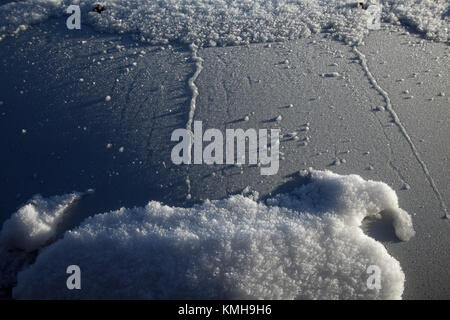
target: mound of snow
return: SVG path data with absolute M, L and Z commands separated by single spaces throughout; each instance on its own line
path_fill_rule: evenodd
M 171 41 L 178 41 L 206 46 L 223 45 L 230 45 L 295 39 L 319 32 L 328 32 L 349 43 L 359 43 L 368 31 L 367 21 L 371 17 L 368 10 L 356 9 L 356 1 L 342 0 L 300 0 L 296 1 L 282 0 L 277 1 L 265 0 L 241 0 L 237 1 L 211 0 L 112 0 L 105 2 L 105 10 L 100 14 L 92 11 L 98 0 L 79 0 L 82 11 L 82 24 L 88 23 L 102 30 L 110 32 L 137 32 L 143 39 L 155 44 L 164 44 Z M 410 25 L 431 38 L 447 41 L 449 37 L 449 1 L 419 0 L 373 0 L 372 3 L 378 3 L 382 10 L 381 14 L 385 21 Z M 52 16 L 62 16 L 69 5 L 74 4 L 73 0 L 29 0 L 8 3 L 0 7 L 0 40 L 8 34 L 19 32 L 25 26 L 45 20 Z
M 14 298 L 83 298 L 194 299 L 200 298 L 211 299 L 401 299 L 405 278 L 399 263 L 388 253 L 383 245 L 364 234 L 360 227 L 363 217 L 387 213 L 393 216 L 397 235 L 405 241 L 414 235 L 410 216 L 399 208 L 395 192 L 384 183 L 364 180 L 357 175 L 343 176 L 326 171 L 311 171 L 308 183 L 288 194 L 280 195 L 263 203 L 237 195 L 220 201 L 209 201 L 191 208 L 170 207 L 151 201 L 146 207 L 120 210 L 97 215 L 88 219 L 79 227 L 66 233 L 64 238 L 43 249 L 34 264 L 19 274 L 18 284 L 13 291 Z M 66 285 L 66 267 L 76 264 L 81 268 L 81 290 L 67 290 Z M 369 289 L 367 285 L 368 269 L 373 264 L 381 269 L 381 289 Z
M 428 38 L 446 42 L 450 40 L 450 2 L 447 0 L 385 0 L 381 2 L 385 5 L 384 16 L 385 20 L 392 23 L 406 25 L 404 26 L 412 27 L 417 31 L 423 34 Z
M 64 217 L 66 210 L 82 195 L 79 193 L 73 193 L 61 196 L 56 196 L 46 199 L 40 195 L 36 195 L 26 204 L 22 207 L 7 220 L 4 223 L 0 235 L 0 242 L 2 246 L 11 249 L 19 249 L 29 252 L 38 249 L 44 245 L 55 235 L 57 227 Z

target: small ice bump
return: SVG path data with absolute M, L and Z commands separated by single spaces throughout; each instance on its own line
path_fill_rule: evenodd
M 242 191 L 242 192 L 240 193 L 244 195 L 249 193 L 251 192 L 251 188 L 250 186 L 246 186 Z
M 106 103 L 107 102 L 111 101 L 111 96 L 107 95 L 105 98 Z
M 125 149 L 124 148 L 123 146 L 119 148 L 119 152 L 122 153 L 123 153 Z
M 310 174 L 310 170 L 306 169 L 302 169 L 298 171 L 298 175 L 301 177 L 306 177 Z
M 410 190 L 411 188 L 409 184 L 405 183 L 404 183 L 401 188 L 403 190 Z
M 22 129 L 21 132 L 21 133 L 25 135 L 27 132 L 27 130 L 26 129 Z
M 340 166 L 341 164 L 341 163 L 340 159 L 335 159 L 332 163 L 333 166 Z
M 247 115 L 242 119 L 246 122 L 248 122 L 250 119 L 248 115 Z
M 332 72 L 330 73 L 323 73 L 322 72 L 321 77 L 326 78 L 331 78 L 342 77 L 340 73 L 338 72 Z

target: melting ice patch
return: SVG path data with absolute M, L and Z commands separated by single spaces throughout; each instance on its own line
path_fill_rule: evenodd
M 33 265 L 18 274 L 18 284 L 13 291 L 14 298 L 76 298 L 211 299 L 401 299 L 405 278 L 399 262 L 390 255 L 382 244 L 364 234 L 360 226 L 364 217 L 387 213 L 393 217 L 395 230 L 400 239 L 407 240 L 414 235 L 410 216 L 398 206 L 398 200 L 394 191 L 384 183 L 364 180 L 357 175 L 341 176 L 328 171 L 310 171 L 308 182 L 289 194 L 280 195 L 263 203 L 237 195 L 221 201 L 209 201 L 191 208 L 167 207 L 158 202 L 151 202 L 145 207 L 119 210 L 97 215 L 88 219 L 79 227 L 66 233 L 64 238 L 43 249 Z M 82 274 L 82 290 L 67 290 L 65 286 L 67 265 L 79 264 Z M 367 284 L 369 265 L 377 265 L 381 270 L 381 289 L 368 289 Z M 9 232 L 5 225 L 3 232 Z
M 157 44 L 163 44 L 173 41 L 179 41 L 204 46 L 229 45 L 290 40 L 320 32 L 328 32 L 349 43 L 359 43 L 368 31 L 367 22 L 370 16 L 367 10 L 356 9 L 356 1 L 348 0 L 280 0 L 276 1 L 268 0 L 111 0 L 107 1 L 87 0 L 28 0 L 9 3 L 0 7 L 0 39 L 7 34 L 14 33 L 27 25 L 45 20 L 51 16 L 62 16 L 69 5 L 79 3 L 82 9 L 82 22 L 91 24 L 101 30 L 121 33 L 128 32 L 140 34 L 142 40 Z M 450 14 L 448 0 L 370 0 L 382 8 L 382 18 L 388 22 L 410 25 L 431 38 L 445 41 L 449 39 Z M 104 3 L 106 10 L 99 14 L 92 11 L 95 3 Z

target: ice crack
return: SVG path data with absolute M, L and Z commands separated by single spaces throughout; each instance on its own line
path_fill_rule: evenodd
M 353 51 L 357 54 L 360 60 L 362 66 L 369 80 L 374 87 L 384 99 L 386 103 L 386 109 L 392 117 L 394 122 L 400 130 L 409 145 L 411 149 L 413 154 L 419 163 L 422 168 L 425 175 L 437 198 L 444 213 L 446 218 L 450 220 L 450 216 L 447 209 L 446 205 L 440 192 L 435 183 L 433 178 L 430 173 L 425 162 L 422 159 L 416 147 L 407 131 L 405 127 L 399 118 L 393 107 L 388 93 L 379 85 L 374 77 L 368 68 L 366 56 L 355 47 L 353 47 Z
M 194 118 L 196 106 L 196 101 L 199 94 L 198 88 L 195 83 L 195 82 L 203 69 L 203 60 L 198 54 L 198 46 L 193 43 L 189 46 L 192 54 L 192 60 L 195 61 L 195 71 L 193 75 L 189 78 L 188 83 L 189 88 L 191 92 L 191 96 L 188 120 L 186 124 L 186 128 L 190 133 L 191 137 L 189 149 L 188 151 L 189 155 L 189 160 L 191 156 L 191 151 L 193 143 L 193 138 L 192 123 Z M 186 197 L 188 200 L 191 199 L 191 185 L 190 180 L 188 175 L 186 179 L 187 191 L 187 195 Z

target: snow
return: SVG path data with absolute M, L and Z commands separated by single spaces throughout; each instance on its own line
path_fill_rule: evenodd
M 287 194 L 281 194 L 263 203 L 238 195 L 223 200 L 207 201 L 191 208 L 169 207 L 155 201 L 149 202 L 147 206 L 113 211 L 89 218 L 79 227 L 66 233 L 62 239 L 42 250 L 35 263 L 18 275 L 18 284 L 13 291 L 13 296 L 20 299 L 37 298 L 125 298 L 152 299 L 197 298 L 219 299 L 223 298 L 242 299 L 357 299 L 401 299 L 405 278 L 399 263 L 390 255 L 382 244 L 364 234 L 360 226 L 365 217 L 385 214 L 392 215 L 397 236 L 404 241 L 415 235 L 410 216 L 398 206 L 398 200 L 394 191 L 383 182 L 367 181 L 356 175 L 343 176 L 327 171 L 310 170 L 304 177 L 309 181 Z M 82 290 L 67 290 L 63 285 L 66 279 L 65 268 L 73 264 L 80 265 L 82 276 Z M 381 289 L 367 288 L 368 267 L 376 264 L 381 270 Z M 12 224 L 7 224 L 1 233 L 9 233 Z M 73 199 L 72 194 L 58 199 Z M 13 230 L 21 229 L 18 221 Z M 35 219 L 37 227 L 42 219 Z
M 29 252 L 40 248 L 55 235 L 59 223 L 64 219 L 64 215 L 66 211 L 74 202 L 80 198 L 80 193 L 67 194 L 67 195 L 44 198 L 40 195 L 36 195 L 8 219 L 4 223 L 0 233 L 0 242 L 4 247 L 24 250 Z
M 370 16 L 369 10 L 357 9 L 354 1 L 344 0 L 305 0 L 295 1 L 281 0 L 276 2 L 267 0 L 257 1 L 193 0 L 112 0 L 105 3 L 105 10 L 99 14 L 93 11 L 96 0 L 81 0 L 82 24 L 87 23 L 102 31 L 124 33 L 137 33 L 141 40 L 148 41 L 154 44 L 165 44 L 175 41 L 186 43 L 195 43 L 202 46 L 230 45 L 291 40 L 321 32 L 327 32 L 349 43 L 360 43 L 365 34 L 369 32 L 367 22 Z M 448 42 L 449 28 L 448 1 L 418 0 L 382 0 L 378 3 L 382 9 L 382 17 L 384 21 L 413 27 L 419 32 L 424 34 L 429 38 Z M 30 0 L 8 3 L 0 7 L 0 39 L 25 29 L 27 25 L 43 21 L 52 16 L 60 16 L 65 14 L 65 9 L 72 4 L 72 0 Z

